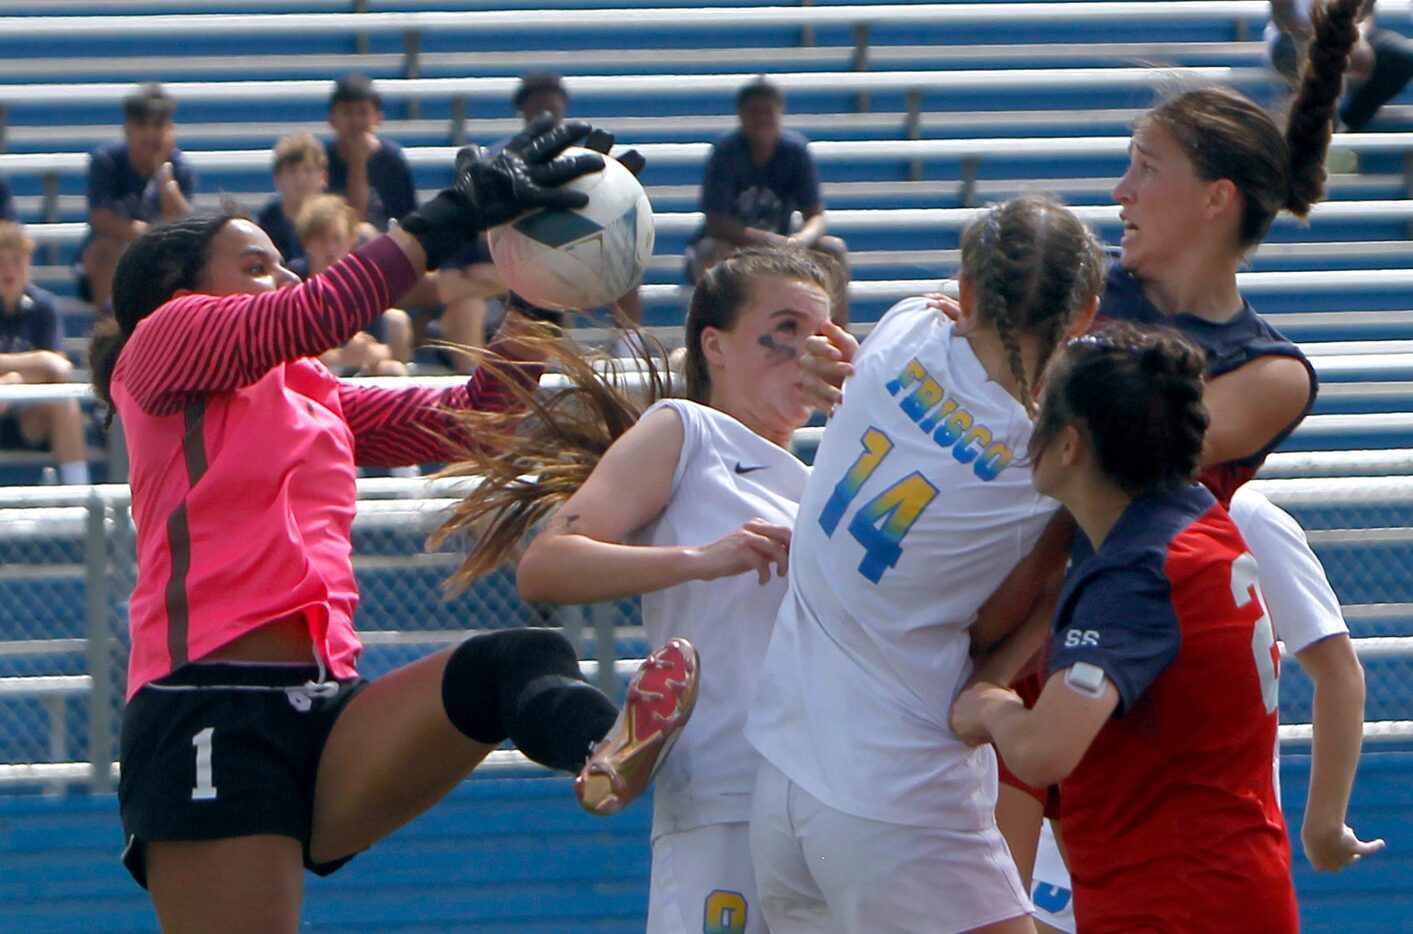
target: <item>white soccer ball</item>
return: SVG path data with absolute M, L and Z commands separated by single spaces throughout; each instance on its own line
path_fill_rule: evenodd
M 558 310 L 585 310 L 613 303 L 640 283 L 653 250 L 655 235 L 651 206 L 642 187 L 634 175 L 611 157 L 605 157 L 605 169 L 570 181 L 565 187 L 589 193 L 589 204 L 576 210 L 539 209 L 487 232 L 492 260 L 508 288 L 531 304 Z M 567 156 L 589 151 L 575 147 L 565 150 Z

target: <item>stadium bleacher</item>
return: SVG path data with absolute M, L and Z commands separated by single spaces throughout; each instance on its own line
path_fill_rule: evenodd
M 866 326 L 895 299 L 933 285 L 955 271 L 959 228 L 976 205 L 1031 189 L 1060 193 L 1109 235 L 1116 233 L 1108 191 L 1124 166 L 1128 124 L 1161 90 L 1202 79 L 1234 83 L 1264 103 L 1278 99 L 1259 57 L 1265 1 L 857 4 L 772 5 L 765 0 L 12 0 L 0 18 L 0 164 L 42 249 L 38 280 L 72 300 L 65 324 L 76 342 L 93 317 L 76 302 L 69 267 L 83 230 L 85 153 L 118 134 L 118 101 L 136 80 L 163 80 L 180 102 L 178 138 L 201 172 L 201 207 L 229 193 L 253 209 L 269 196 L 269 147 L 284 132 L 321 131 L 330 78 L 356 70 L 379 78 L 388 104 L 387 135 L 407 145 L 423 196 L 445 184 L 455 145 L 501 138 L 518 124 L 506 100 L 520 71 L 545 66 L 565 72 L 573 113 L 599 120 L 650 157 L 645 179 L 659 218 L 658 250 L 647 277 L 648 324 L 673 334 L 684 306 L 680 252 L 692 230 L 705 143 L 734 124 L 731 92 L 752 74 L 767 71 L 789 91 L 788 123 L 814 140 L 834 227 L 851 242 L 855 318 Z M 1283 219 L 1242 276 L 1243 292 L 1315 357 L 1325 387 L 1314 414 L 1258 481 L 1308 527 L 1365 653 L 1371 721 L 1413 722 L 1413 481 L 1413 133 L 1413 99 L 1388 107 L 1375 132 L 1339 136 L 1330 199 L 1306 225 Z M 11 931 L 151 931 L 156 918 L 114 858 L 121 844 L 110 787 L 132 538 L 123 494 L 47 490 L 0 490 L 0 916 Z M 641 930 L 646 900 L 648 813 L 644 803 L 607 823 L 579 813 L 564 782 L 512 764 L 466 782 L 448 801 L 327 880 L 310 880 L 305 914 L 308 930 L 539 932 Z M 422 553 L 432 496 L 409 483 L 365 482 L 355 538 L 367 675 L 378 675 L 473 628 L 539 620 L 501 574 L 448 602 L 439 589 L 456 556 Z M 1396 730 L 1369 740 L 1351 812 L 1361 834 L 1389 839 L 1389 850 L 1338 876 L 1317 877 L 1297 854 L 1296 875 L 1306 931 L 1413 932 L 1413 740 Z M 644 650 L 632 604 L 557 611 L 554 617 L 591 658 L 631 658 Z M 1297 834 L 1309 766 L 1296 739 L 1282 764 L 1285 807 Z M 1309 723 L 1310 684 L 1292 663 L 1282 675 L 1283 722 Z M 1385 25 L 1409 32 L 1409 0 L 1382 0 Z M 38 464 L 21 464 L 12 476 L 34 479 Z

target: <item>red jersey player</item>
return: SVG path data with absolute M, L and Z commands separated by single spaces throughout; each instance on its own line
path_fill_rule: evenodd
M 1257 583 L 1255 562 L 1228 516 L 1207 488 L 1192 484 L 1208 420 L 1202 400 L 1203 354 L 1181 336 L 1121 326 L 1071 343 L 1050 374 L 1031 450 L 1036 488 L 1067 505 L 1095 552 L 1073 569 L 1059 600 L 1046 685 L 1032 711 L 1008 688 L 980 682 L 959 696 L 952 716 L 958 734 L 974 742 L 990 738 L 1018 777 L 1037 786 L 1060 782 L 1078 928 L 1086 932 L 1295 932 L 1298 926 L 1286 831 L 1274 789 L 1269 753 L 1275 741 L 1278 655 Z

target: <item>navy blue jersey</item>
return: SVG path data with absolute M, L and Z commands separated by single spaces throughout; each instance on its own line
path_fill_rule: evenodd
M 152 222 L 161 218 L 160 192 L 153 176 L 141 176 L 133 166 L 127 143 L 113 143 L 101 147 L 92 154 L 88 173 L 87 188 L 89 209 L 105 209 L 125 219 Z M 173 176 L 184 196 L 189 199 L 194 195 L 196 184 L 195 171 L 179 149 L 173 148 L 166 160 L 172 164 Z
M 704 213 L 729 215 L 744 227 L 788 234 L 793 212 L 798 211 L 807 216 L 821 208 L 818 174 L 804 137 L 791 131 L 782 131 L 771 158 L 763 165 L 757 165 L 752 158 L 748 144 L 740 129 L 721 136 L 715 143 L 705 171 L 700 207 Z
M 1205 487 L 1193 486 L 1133 500 L 1097 551 L 1073 570 L 1058 604 L 1049 667 L 1057 678 L 1078 662 L 1098 666 L 1121 694 L 1119 707 L 1088 747 L 1078 767 L 1060 785 L 1079 929 L 1088 932 L 1294 932 L 1297 928 L 1287 835 L 1274 788 L 1272 758 L 1276 736 L 1278 650 L 1257 584 L 1255 563 L 1229 516 Z
M 282 196 L 277 194 L 263 207 L 256 217 L 256 223 L 266 232 L 288 267 L 291 262 L 304 256 L 304 251 L 294 223 L 284 212 Z
M 380 230 L 387 230 L 391 220 L 399 220 L 416 208 L 416 195 L 412 172 L 401 147 L 391 140 L 380 138 L 380 147 L 370 155 L 367 169 L 370 192 L 366 220 Z M 330 143 L 325 146 L 328 159 L 328 192 L 346 196 L 348 168 L 334 144 Z
M 1099 313 L 1101 317 L 1143 325 L 1174 327 L 1201 347 L 1206 354 L 1208 379 L 1219 377 L 1263 356 L 1286 356 L 1299 360 L 1307 369 L 1310 379 L 1310 393 L 1301 415 L 1252 456 L 1230 463 L 1240 477 L 1227 478 L 1215 484 L 1204 478 L 1224 502 L 1229 501 L 1231 493 L 1263 463 L 1267 455 L 1289 436 L 1313 405 L 1318 387 L 1318 380 L 1314 369 L 1299 348 L 1260 317 L 1246 301 L 1238 314 L 1226 322 L 1216 323 L 1188 314 L 1165 315 L 1144 296 L 1140 281 L 1114 261 L 1107 270 Z
M 15 308 L 8 308 L 0 300 L 0 353 L 20 353 L 42 350 L 61 352 L 62 334 L 55 296 L 40 287 L 29 285 Z

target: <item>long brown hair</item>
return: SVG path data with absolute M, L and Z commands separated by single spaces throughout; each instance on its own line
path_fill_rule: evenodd
M 478 440 L 440 476 L 470 478 L 474 486 L 450 510 L 446 520 L 430 539 L 431 548 L 453 539 L 468 542 L 467 556 L 447 584 L 454 593 L 513 558 L 524 538 L 582 486 L 609 447 L 631 427 L 652 403 L 673 393 L 673 380 L 662 364 L 665 354 L 660 343 L 643 334 L 637 359 L 636 389 L 630 368 L 619 368 L 603 358 L 586 357 L 581 348 L 547 333 L 535 340 L 547 354 L 549 366 L 565 381 L 565 387 L 542 395 L 508 372 L 506 378 L 522 408 L 501 412 L 459 411 L 451 414 L 463 430 L 457 435 Z M 774 276 L 815 285 L 828 294 L 832 284 L 829 275 L 806 252 L 779 248 L 753 248 L 733 254 L 704 275 L 692 297 L 686 323 L 687 344 L 685 357 L 687 397 L 708 405 L 712 386 L 700 339 L 705 327 L 732 330 L 757 278 Z M 481 366 L 506 367 L 509 362 L 487 357 Z
M 1053 199 L 1031 195 L 1000 203 L 971 223 L 963 233 L 961 273 L 971 282 L 980 319 L 997 327 L 1026 410 L 1033 418 L 1036 412 L 1032 391 L 1034 380 L 1024 367 L 1018 338 L 1020 333 L 1035 333 L 1042 341 L 1036 373 L 1042 370 L 1068 328 L 1098 292 L 1102 281 L 1102 252 L 1090 230 L 1070 211 Z
M 1303 218 L 1325 194 L 1326 173 L 1324 163 L 1332 132 L 1332 122 L 1349 56 L 1358 36 L 1356 22 L 1363 0 L 1327 0 L 1314 6 L 1311 17 L 1314 33 L 1283 132 L 1261 107 L 1235 90 L 1208 87 L 1183 93 L 1153 109 L 1138 121 L 1139 127 L 1149 123 L 1161 126 L 1184 148 L 1199 177 L 1207 181 L 1231 180 L 1242 196 L 1243 212 L 1237 235 L 1239 246 L 1245 251 L 1261 243 L 1281 209 Z

